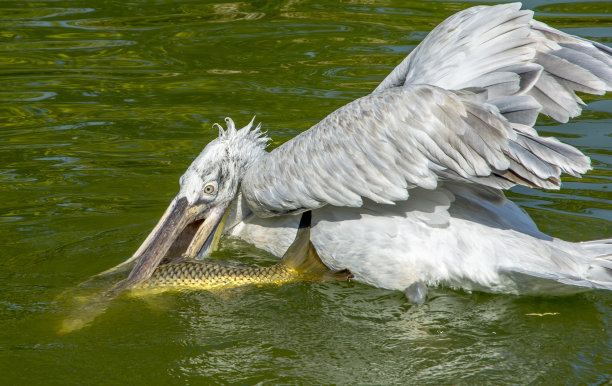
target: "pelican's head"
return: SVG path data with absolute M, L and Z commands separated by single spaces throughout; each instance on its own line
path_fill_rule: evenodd
M 138 262 L 130 274 L 130 280 L 137 282 L 148 278 L 163 259 L 181 256 L 196 257 L 205 255 L 215 248 L 229 207 L 237 194 L 239 186 L 246 171 L 250 166 L 266 154 L 265 149 L 269 140 L 260 130 L 260 124 L 253 129 L 253 120 L 242 129 L 236 130 L 234 123 L 230 118 L 226 118 L 227 129 L 225 131 L 219 124 L 219 136 L 205 147 L 180 178 L 180 190 L 155 227 L 134 255 Z

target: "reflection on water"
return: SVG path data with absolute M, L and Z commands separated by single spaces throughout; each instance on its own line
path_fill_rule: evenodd
M 197 375 L 205 380 L 240 381 L 248 383 L 259 381 L 263 370 L 271 384 L 296 378 L 308 381 L 324 380 L 330 383 L 380 383 L 434 380 L 438 383 L 455 383 L 458 377 L 472 382 L 507 382 L 509 374 L 517 382 L 543 381 L 557 383 L 578 375 L 585 376 L 584 371 L 572 368 L 575 360 L 585 363 L 598 361 L 609 341 L 604 318 L 588 297 L 580 296 L 559 300 L 551 299 L 522 299 L 508 296 L 466 295 L 447 291 L 437 291 L 428 303 L 419 307 L 407 306 L 401 294 L 377 290 L 365 286 L 340 284 L 331 286 L 319 284 L 315 287 L 291 286 L 277 290 L 250 292 L 224 302 L 205 296 L 190 299 L 189 306 L 183 306 L 182 316 L 186 321 L 188 355 L 172 366 L 173 374 L 189 378 Z M 577 330 L 599 331 L 587 337 Z M 583 352 L 584 345 L 595 348 L 595 352 Z M 563 356 L 559 356 L 559 347 L 564 347 Z M 279 313 L 285 316 L 281 321 L 276 317 Z M 283 299 L 300 300 L 297 304 Z M 228 316 L 235 322 L 227 324 Z
M 201 148 L 218 134 L 210 124 L 231 115 L 239 124 L 257 114 L 277 146 L 345 103 L 368 93 L 439 21 L 470 4 L 453 2 L 357 1 L 282 1 L 225 3 L 196 1 L 134 1 L 130 2 L 60 1 L 5 1 L 0 4 L 0 215 L 2 254 L 0 261 L 0 380 L 7 384 L 100 382 L 115 383 L 171 382 L 366 383 L 602 383 L 612 379 L 612 294 L 598 292 L 561 299 L 521 298 L 436 290 L 425 306 L 408 307 L 402 294 L 353 283 L 300 284 L 257 288 L 224 294 L 198 293 L 167 294 L 150 300 L 118 299 L 91 327 L 61 337 L 54 333 L 69 309 L 56 296 L 131 256 L 176 192 L 179 176 Z M 529 211 L 543 231 L 572 241 L 612 237 L 612 139 L 612 101 L 587 96 L 589 104 L 582 117 L 562 126 L 542 119 L 539 130 L 580 148 L 591 157 L 595 169 L 582 179 L 568 178 L 561 191 L 514 190 L 508 194 Z M 612 20 L 602 2 L 556 3 L 542 0 L 527 2 L 541 20 L 572 33 L 612 45 Z M 276 259 L 237 240 L 225 240 L 225 250 L 215 257 L 246 264 L 272 264 Z

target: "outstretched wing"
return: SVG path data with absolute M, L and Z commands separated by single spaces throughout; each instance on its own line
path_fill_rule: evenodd
M 520 94 L 532 96 L 543 107 L 541 112 L 562 123 L 581 113 L 581 99 L 575 95 L 574 91 L 601 95 L 612 89 L 612 48 L 564 33 L 532 19 L 533 11 L 520 9 L 520 2 L 493 6 L 476 6 L 453 15 L 435 28 L 381 83 L 374 91 L 379 91 L 408 84 L 428 84 L 454 90 L 472 87 L 483 87 L 489 91 L 488 99 Z
M 314 126 L 273 151 L 248 170 L 242 185 L 242 192 L 249 205 L 258 215 L 267 216 L 330 204 L 338 206 L 361 206 L 363 197 L 381 203 L 390 203 L 408 199 L 410 188 L 418 186 L 429 189 L 435 189 L 440 178 L 470 181 L 498 188 L 507 188 L 516 184 L 552 188 L 558 187 L 560 171 L 575 175 L 586 172 L 590 161 L 577 150 L 552 138 L 543 138 L 519 125 L 513 125 L 504 118 L 496 107 L 482 102 L 483 95 L 468 91 L 451 91 L 429 85 L 416 85 L 384 90 L 359 99 L 339 109 Z M 533 103 L 533 97 L 516 97 L 518 102 Z
M 364 198 L 381 203 L 391 203 L 407 199 L 412 187 L 434 189 L 442 178 L 481 184 L 497 188 L 508 188 L 516 184 L 538 187 L 559 188 L 561 172 L 578 175 L 589 169 L 589 159 L 577 150 L 554 139 L 539 137 L 532 127 L 540 111 L 562 121 L 580 113 L 579 100 L 574 90 L 600 94 L 612 88 L 612 59 L 608 48 L 563 33 L 531 19 L 532 12 L 519 10 L 520 3 L 488 7 L 474 7 L 454 15 L 439 26 L 384 80 L 374 93 L 342 107 L 311 128 L 273 151 L 248 170 L 242 184 L 242 192 L 250 207 L 260 216 L 270 216 L 320 207 L 329 204 L 339 206 L 361 206 Z

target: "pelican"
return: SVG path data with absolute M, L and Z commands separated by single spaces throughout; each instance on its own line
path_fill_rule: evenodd
M 518 184 L 534 188 L 559 189 L 562 173 L 577 177 L 590 170 L 590 159 L 573 147 L 550 137 L 540 137 L 533 127 L 540 113 L 562 123 L 580 114 L 583 103 L 575 92 L 601 95 L 612 89 L 612 49 L 604 45 L 565 33 L 533 19 L 533 12 L 514 3 L 490 6 L 476 6 L 462 11 L 441 22 L 371 93 L 336 110 L 314 126 L 270 152 L 266 151 L 269 138 L 253 120 L 240 130 L 229 117 L 224 128 L 218 125 L 219 137 L 208 143 L 180 179 L 180 190 L 148 237 L 127 263 L 135 263 L 128 278 L 136 283 L 147 279 L 158 265 L 177 257 L 203 259 L 214 249 L 221 234 L 241 239 L 281 257 L 295 238 L 301 213 L 312 210 L 311 241 L 325 265 L 331 270 L 349 270 L 357 281 L 392 290 L 407 290 L 417 299 L 428 286 L 442 286 L 469 291 L 539 295 L 563 295 L 594 289 L 612 290 L 612 239 L 571 243 L 543 234 L 523 209 L 505 198 L 503 191 Z

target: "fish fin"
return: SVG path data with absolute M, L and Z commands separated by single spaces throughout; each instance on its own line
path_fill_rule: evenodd
M 314 246 L 310 240 L 311 211 L 303 212 L 296 236 L 293 242 L 283 256 L 279 264 L 286 266 L 297 271 L 299 275 L 309 280 L 320 281 L 341 281 L 354 277 L 349 270 L 330 270 L 321 260 Z

